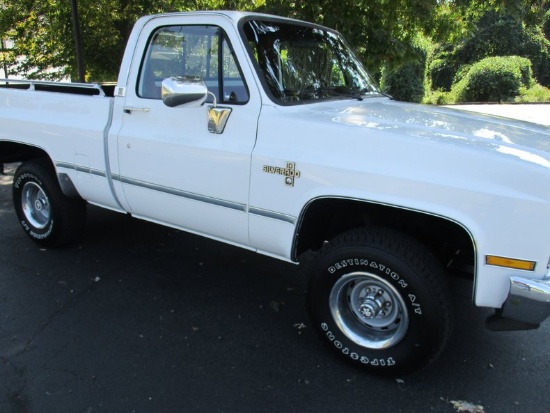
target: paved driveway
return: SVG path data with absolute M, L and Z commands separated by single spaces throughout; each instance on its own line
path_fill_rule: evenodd
M 550 400 L 547 384 L 550 378 L 550 322 L 535 331 L 494 333 L 484 329 L 484 320 L 491 312 L 471 306 L 471 283 L 458 282 L 454 291 L 457 319 L 454 336 L 438 363 L 418 374 L 391 380 L 369 376 L 343 362 L 324 346 L 311 326 L 303 304 L 305 281 L 298 267 L 226 245 L 89 206 L 88 228 L 77 244 L 57 250 L 41 249 L 29 240 L 20 229 L 10 202 L 10 176 L 0 179 L 0 412 L 5 413 L 70 413 L 115 412 L 172 413 L 185 412 L 224 413 L 303 413 L 338 412 L 456 413 L 453 401 L 460 407 L 481 405 L 486 413 L 547 413 Z
M 469 111 L 518 119 L 550 126 L 550 103 L 546 104 L 483 104 L 461 105 L 455 105 L 447 106 L 452 108 Z
M 305 413 L 338 412 L 452 413 L 462 408 L 464 412 L 482 411 L 489 413 L 548 413 L 550 404 L 550 321 L 535 331 L 494 333 L 485 330 L 484 321 L 491 311 L 471 306 L 471 283 L 459 280 L 455 286 L 456 326 L 450 344 L 436 365 L 415 375 L 390 380 L 369 376 L 345 363 L 325 347 L 311 327 L 304 305 L 305 280 L 298 267 L 236 248 L 90 206 L 87 229 L 79 243 L 57 250 L 41 249 L 29 240 L 19 227 L 11 203 L 11 176 L 0 176 L 0 413 L 128 413 L 132 412 L 155 413 L 203 412 L 208 413 Z

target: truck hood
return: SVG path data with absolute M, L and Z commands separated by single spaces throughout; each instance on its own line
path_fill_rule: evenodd
M 454 109 L 392 101 L 384 98 L 372 98 L 352 103 L 348 102 L 341 106 L 328 108 L 323 105 L 309 105 L 311 109 L 317 113 L 311 113 L 312 116 L 324 118 L 329 122 L 344 124 L 374 131 L 392 133 L 460 145 L 475 146 L 477 150 L 486 150 L 495 151 L 550 168 L 550 127 L 495 116 L 476 114 Z

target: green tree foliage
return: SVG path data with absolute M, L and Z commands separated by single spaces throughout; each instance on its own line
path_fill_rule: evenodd
M 475 63 L 489 56 L 519 55 L 531 60 L 535 78 L 543 85 L 550 85 L 550 48 L 548 39 L 550 23 L 550 0 L 260 0 L 78 0 L 87 81 L 107 81 L 115 79 L 126 42 L 135 21 L 143 15 L 163 12 L 214 9 L 256 10 L 316 22 L 339 30 L 377 79 L 384 67 L 384 82 L 394 95 L 409 100 L 417 100 L 424 84 L 424 54 L 418 51 L 418 39 L 422 38 L 439 47 L 427 59 L 428 86 L 433 89 L 450 90 L 453 84 L 457 84 Z M 70 0 L 0 0 L 0 37 L 13 41 L 13 49 L 2 53 L 3 60 L 21 76 L 32 78 L 77 78 Z
M 456 26 L 452 31 L 455 37 L 451 43 L 440 37 L 438 46 L 428 62 L 427 72 L 431 89 L 439 92 L 437 99 L 441 98 L 441 93 L 458 90 L 460 82 L 475 64 L 488 57 L 517 55 L 530 59 L 535 80 L 546 86 L 550 86 L 550 41 L 545 33 L 550 15 L 550 0 L 488 0 L 482 3 L 470 0 L 446 2 L 444 9 L 455 18 L 454 22 L 461 27 L 459 31 Z M 452 93 L 452 100 L 465 98 L 463 94 Z
M 0 0 L 0 36 L 13 42 L 13 48 L 7 57 L 13 73 L 29 78 L 50 79 L 77 78 L 76 58 L 71 15 L 71 6 L 69 0 L 22 0 L 14 1 Z M 149 0 L 145 1 L 123 0 L 78 0 L 78 6 L 81 28 L 83 51 L 87 81 L 106 81 L 115 80 L 122 55 L 133 24 L 140 16 L 156 13 L 205 9 L 254 9 L 264 4 L 263 0 L 246 1 L 242 0 Z M 15 56 L 25 56 L 16 61 Z
M 461 65 L 474 63 L 486 57 L 517 55 L 525 57 L 531 60 L 535 76 L 542 85 L 550 85 L 550 43 L 544 36 L 538 27 L 529 28 L 523 23 L 510 15 L 501 16 L 493 12 L 487 12 L 479 21 L 476 32 L 455 47 L 448 61 L 451 67 L 458 69 Z
M 206 9 L 224 9 L 257 10 L 317 22 L 341 31 L 355 49 L 360 57 L 374 72 L 378 72 L 381 61 L 390 66 L 397 66 L 415 57 L 414 48 L 410 46 L 417 33 L 434 31 L 435 26 L 431 23 L 436 13 L 438 0 L 340 0 L 300 0 L 293 2 L 282 0 L 190 0 L 78 0 L 86 70 L 88 80 L 111 80 L 115 78 L 118 65 L 133 23 L 142 15 L 163 12 Z M 16 1 L 0 0 L 0 7 L 3 11 L 0 20 L 0 35 L 15 40 L 14 54 L 27 57 L 18 63 L 16 69 L 18 74 L 33 78 L 43 77 L 58 78 L 66 76 L 76 77 L 76 68 L 70 4 L 68 0 L 26 0 Z
M 339 0 L 298 0 L 291 2 L 284 0 L 267 0 L 264 10 L 271 13 L 282 15 L 315 22 L 335 29 L 341 32 L 355 50 L 358 56 L 366 65 L 373 74 L 379 71 L 382 65 L 389 67 L 398 67 L 417 58 L 414 41 L 419 33 L 432 34 L 437 28 L 435 21 L 437 14 L 439 0 Z
M 464 65 L 468 66 L 486 57 L 518 55 L 528 58 L 532 62 L 534 75 L 541 84 L 550 86 L 550 42 L 544 36 L 540 28 L 535 27 L 529 28 L 511 16 L 503 16 L 496 19 L 493 13 L 489 12 L 480 21 L 476 31 L 463 41 L 451 46 L 447 45 L 441 46 L 433 56 L 428 68 L 433 88 L 448 91 L 456 80 L 456 76 Z
M 542 27 L 548 19 L 548 12 L 550 8 L 550 2 L 547 0 L 446 0 L 438 2 L 436 21 L 437 34 L 436 32 L 433 40 L 443 43 L 453 43 L 464 39 L 475 33 L 477 29 L 479 21 L 488 13 L 498 16 L 508 15 L 530 28 L 537 27 Z

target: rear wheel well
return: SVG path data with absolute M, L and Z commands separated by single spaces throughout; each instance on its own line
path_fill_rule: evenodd
M 0 144 L 0 162 L 5 163 L 11 163 L 28 161 L 28 160 L 41 158 L 49 160 L 51 163 L 51 160 L 47 152 L 42 149 L 35 146 L 12 142 L 1 141 Z
M 44 166 L 48 168 L 54 176 L 56 172 L 56 168 L 51 158 L 46 151 L 38 147 L 30 145 L 13 142 L 4 142 L 0 142 L 0 163 L 24 163 L 30 161 L 40 160 Z M 65 196 L 75 199 L 81 199 L 73 183 L 70 179 L 67 174 L 57 174 L 57 179 Z
M 463 226 L 449 219 L 413 210 L 387 205 L 354 200 L 328 198 L 317 200 L 311 203 L 304 212 L 298 228 L 295 250 L 297 256 L 310 251 L 317 251 L 327 242 L 340 234 L 352 229 L 367 226 L 373 226 L 389 228 L 407 234 L 420 242 L 430 249 L 443 265 L 447 267 L 450 272 L 473 279 L 475 264 L 475 254 L 474 245 L 471 235 Z

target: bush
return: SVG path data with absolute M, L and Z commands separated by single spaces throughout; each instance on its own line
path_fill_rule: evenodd
M 452 92 L 446 92 L 441 90 L 432 91 L 427 93 L 424 97 L 422 101 L 423 104 L 441 105 L 445 105 L 454 104 L 455 100 L 451 93 Z
M 383 68 L 380 83 L 382 90 L 392 96 L 397 100 L 417 103 L 421 102 L 425 92 L 425 72 L 426 62 L 429 45 L 417 39 L 417 43 L 413 46 L 413 52 L 416 56 L 415 60 L 411 63 L 407 63 L 397 68 Z
M 541 103 L 550 102 L 550 89 L 542 86 L 536 83 L 534 86 L 528 89 L 524 87 L 520 88 L 520 94 L 515 98 L 515 102 L 520 103 Z
M 531 62 L 527 59 L 516 56 L 510 56 L 508 57 L 494 57 L 486 58 L 474 64 L 463 78 L 453 86 L 453 92 L 456 96 L 456 101 L 469 102 L 485 102 L 496 101 L 500 102 L 513 99 L 520 94 L 521 88 L 531 88 L 534 84 L 532 75 Z
M 450 91 L 452 86 L 454 77 L 456 72 L 456 68 L 452 65 L 451 65 L 447 59 L 437 58 L 432 61 L 429 65 L 428 70 L 431 81 L 431 85 L 432 89 L 437 90 Z
M 424 95 L 424 69 L 417 64 L 406 64 L 398 69 L 390 71 L 384 70 L 383 69 L 381 82 L 383 90 L 397 100 L 411 102 L 420 102 Z
M 457 70 L 453 79 L 453 85 L 459 83 L 469 72 L 472 66 L 471 64 L 466 64 L 461 66 L 457 69 Z

